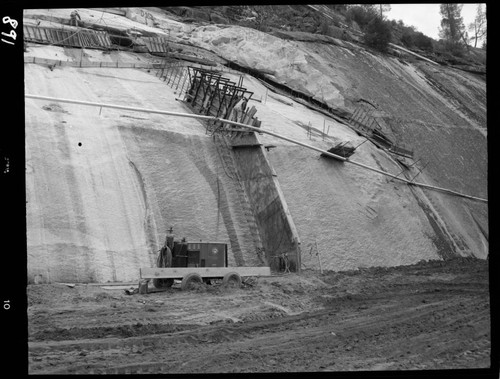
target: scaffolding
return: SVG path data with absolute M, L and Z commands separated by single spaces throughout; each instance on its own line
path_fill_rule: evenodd
M 170 51 L 168 41 L 166 38 L 162 37 L 141 37 L 142 42 L 145 44 L 150 54 L 157 55 L 159 54 L 165 56 Z
M 30 25 L 23 25 L 23 38 L 25 41 L 44 44 L 48 44 L 72 47 L 78 47 L 102 49 L 109 49 L 112 44 L 109 34 L 104 31 L 98 31 L 87 29 L 80 29 L 76 30 L 72 29 L 66 29 L 54 27 L 45 27 Z
M 359 107 L 351 115 L 349 122 L 356 131 L 367 138 L 378 146 L 392 153 L 413 159 L 414 151 L 398 146 L 385 135 L 384 136 L 383 130 L 376 118 L 369 112 Z
M 187 73 L 188 86 L 186 88 L 184 99 L 193 109 L 197 113 L 204 115 L 213 116 L 217 118 L 231 119 L 232 111 L 237 102 L 244 98 L 250 101 L 253 93 L 240 85 L 241 81 L 237 84 L 229 79 L 224 77 L 217 71 L 190 66 L 185 69 Z M 219 133 L 231 132 L 232 128 L 225 128 L 222 121 L 212 120 L 207 123 L 207 134 Z M 253 117 L 256 111 L 254 106 L 245 113 L 240 121 L 243 123 L 253 125 L 260 125 L 259 121 Z

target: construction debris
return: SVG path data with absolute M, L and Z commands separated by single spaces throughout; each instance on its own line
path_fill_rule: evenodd
M 54 284 L 64 285 L 70 288 L 73 288 L 77 285 L 73 283 L 66 283 L 58 282 L 60 283 L 56 283 Z
M 68 112 L 63 109 L 59 104 L 51 103 L 52 104 L 42 106 L 42 109 L 53 112 L 68 113 Z
M 253 287 L 257 283 L 257 279 L 254 277 L 247 277 L 243 279 L 242 283 L 244 286 L 248 286 Z
M 139 293 L 139 288 L 136 288 L 132 287 L 128 289 L 127 288 L 124 292 L 128 295 L 131 295 Z
M 333 154 L 341 156 L 345 158 L 347 158 L 354 154 L 356 148 L 352 146 L 351 146 L 349 142 L 344 142 L 336 145 L 328 150 L 327 151 Z M 321 156 L 324 157 L 328 158 L 332 158 L 332 157 L 321 152 Z

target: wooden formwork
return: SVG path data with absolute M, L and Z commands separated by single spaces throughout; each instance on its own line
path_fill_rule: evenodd
M 166 38 L 162 37 L 142 37 L 141 39 L 145 44 L 147 46 L 148 50 L 151 54 L 165 54 L 169 52 L 168 42 Z
M 243 98 L 249 100 L 254 93 L 238 85 L 227 78 L 223 77 L 218 71 L 202 69 L 190 66 L 187 69 L 189 83 L 186 89 L 185 99 L 193 108 L 198 113 L 216 117 L 230 119 L 233 108 L 237 102 Z M 222 127 L 222 122 L 213 121 L 207 126 L 207 131 L 213 132 Z
M 389 151 L 402 156 L 413 159 L 414 155 L 414 152 L 411 150 L 400 147 L 394 145 L 389 148 Z
M 25 41 L 47 44 L 78 47 L 99 48 L 109 49 L 111 45 L 111 40 L 109 34 L 104 31 L 99 31 L 79 29 L 80 30 L 57 28 L 43 27 L 31 25 L 23 25 L 23 37 Z
M 236 103 L 243 98 L 250 100 L 253 93 L 240 85 L 233 82 L 229 79 L 222 76 L 220 71 L 191 66 L 186 66 L 184 62 L 166 56 L 162 63 L 158 65 L 157 75 L 165 82 L 174 89 L 175 93 L 179 92 L 179 97 L 184 99 L 196 113 L 226 119 L 231 119 L 233 109 Z M 253 117 L 256 112 L 255 106 L 246 111 L 242 118 L 237 121 L 247 124 L 260 127 L 260 121 Z M 220 121 L 213 120 L 207 121 L 207 132 L 212 133 L 223 130 L 224 123 Z M 231 128 L 226 128 L 228 132 L 231 132 Z
M 351 116 L 350 122 L 355 128 L 364 132 L 371 132 L 375 129 L 381 129 L 374 117 L 373 117 L 367 112 L 360 108 L 357 108 Z
M 388 138 L 383 134 L 382 129 L 376 118 L 366 111 L 361 108 L 357 108 L 353 113 L 349 121 L 354 129 L 368 138 L 379 146 L 386 149 L 390 152 L 410 158 L 413 158 L 413 151 L 397 146 Z

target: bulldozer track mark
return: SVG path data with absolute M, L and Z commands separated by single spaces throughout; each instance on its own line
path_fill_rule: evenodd
M 223 292 L 183 293 L 172 290 L 161 293 L 129 296 L 106 292 L 106 297 L 100 288 L 85 286 L 68 287 L 59 285 L 30 285 L 28 362 L 30 374 L 159 374 L 207 372 L 307 370 L 311 371 L 367 369 L 429 369 L 489 367 L 491 358 L 490 325 L 487 262 L 477 259 L 457 258 L 453 260 L 428 261 L 409 266 L 386 268 L 369 268 L 346 272 L 324 272 L 320 279 L 305 272 L 301 275 L 279 276 L 259 280 L 254 286 L 229 293 Z M 52 298 L 58 293 L 68 303 L 58 307 Z M 41 301 L 47 298 L 48 307 Z
M 112 337 L 99 339 L 74 341 L 69 340 L 44 342 L 29 342 L 29 349 L 30 353 L 39 353 L 45 351 L 70 351 L 78 349 L 94 350 L 99 349 L 107 349 L 115 347 L 132 348 L 135 344 L 139 343 L 151 345 L 165 345 L 173 342 L 182 343 L 196 343 L 203 339 L 212 341 L 223 340 L 234 340 L 235 337 L 244 338 L 261 329 L 274 328 L 279 327 L 283 321 L 283 317 L 270 317 L 272 318 L 264 317 L 261 319 L 235 324 L 231 326 L 193 326 L 193 329 L 178 332 L 122 338 Z M 291 316 L 285 316 L 287 323 L 296 321 L 300 324 L 305 319 L 313 318 L 323 314 L 327 315 L 329 310 L 313 313 L 315 314 L 302 314 Z
M 121 365 L 111 367 L 107 367 L 102 365 L 79 365 L 68 369 L 51 371 L 44 373 L 49 375 L 60 374 L 78 374 L 105 375 L 142 374 L 168 374 L 175 365 L 164 363 L 152 362 L 150 363 L 145 363 Z
M 98 327 L 95 323 L 83 325 L 77 322 L 74 322 L 61 328 L 57 326 L 59 323 L 54 323 L 55 329 L 51 332 L 41 332 L 30 335 L 30 341 L 35 342 L 47 340 L 51 336 L 56 337 L 55 341 L 59 340 L 64 341 L 78 340 L 83 335 L 90 337 L 100 338 L 104 336 L 114 336 L 118 337 L 137 336 L 159 333 L 171 333 L 179 331 L 194 329 L 197 326 L 178 324 L 173 324 L 164 319 L 139 319 L 136 321 L 132 321 L 124 319 L 122 322 L 100 322 Z
M 460 362 L 467 367 L 488 366 L 490 352 L 488 306 L 484 301 L 488 294 L 479 295 L 478 290 L 467 291 L 469 284 L 446 286 L 446 282 L 438 282 L 434 284 L 442 289 L 438 292 L 415 291 L 409 296 L 400 285 L 393 288 L 379 287 L 391 301 L 383 303 L 369 294 L 365 296 L 344 296 L 338 298 L 336 303 L 327 303 L 323 309 L 291 315 L 273 306 L 260 306 L 258 312 L 245 314 L 249 316 L 244 322 L 203 325 L 168 325 L 173 329 L 178 327 L 186 329 L 165 333 L 147 334 L 124 338 L 111 337 L 72 341 L 29 342 L 30 372 L 44 374 L 60 373 L 81 374 L 163 373 L 188 372 L 194 366 L 198 372 L 216 363 L 224 372 L 228 359 L 243 359 L 243 363 L 262 360 L 264 366 L 271 359 L 284 364 L 281 356 L 276 352 L 279 346 L 287 346 L 288 364 L 293 365 L 297 359 L 308 359 L 303 353 L 302 346 L 316 346 L 320 349 L 328 349 L 336 356 L 343 357 L 344 365 L 337 360 L 337 367 L 349 367 L 352 352 L 370 357 L 370 346 L 378 346 L 377 354 L 390 357 L 383 359 L 374 357 L 374 362 L 383 364 L 387 359 L 397 362 L 396 367 L 417 366 L 419 362 L 411 363 L 412 357 L 420 357 L 420 362 L 426 362 L 421 368 L 438 368 L 450 362 Z M 167 361 L 157 362 L 157 352 L 172 349 Z M 211 364 L 189 365 L 207 354 L 211 354 Z M 128 316 L 122 313 L 114 326 L 126 328 L 122 323 Z M 472 287 L 486 287 L 486 283 L 472 283 Z M 90 363 L 74 365 L 75 360 L 80 364 L 82 357 Z M 57 366 L 49 366 L 56 360 L 61 361 Z M 144 322 L 143 316 L 131 319 Z M 192 361 L 185 361 L 187 351 Z M 245 312 L 237 317 L 244 320 Z M 394 342 L 400 350 L 394 350 Z M 109 357 L 106 365 L 103 357 Z M 160 316 L 151 318 L 162 320 Z M 406 305 L 401 309 L 402 301 Z M 318 367 L 311 366 L 312 371 Z
M 191 329 L 177 332 L 128 337 L 128 338 L 111 337 L 98 339 L 90 339 L 83 341 L 74 341 L 70 340 L 43 342 L 29 342 L 29 349 L 30 353 L 36 353 L 60 351 L 68 352 L 82 349 L 90 351 L 111 349 L 117 347 L 131 349 L 136 345 L 162 346 L 174 343 L 180 343 L 195 344 L 201 342 L 206 342 L 215 343 L 234 340 L 238 338 L 244 338 L 247 334 L 245 329 L 227 327 L 223 326 L 193 326 Z

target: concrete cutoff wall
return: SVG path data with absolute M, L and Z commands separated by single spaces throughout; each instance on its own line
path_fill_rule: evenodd
M 281 270 L 285 269 L 284 254 L 287 255 L 290 266 L 290 270 L 295 271 L 299 269 L 301 264 L 300 249 L 300 239 L 275 173 L 267 157 L 265 149 L 260 142 L 257 135 L 253 133 L 235 137 L 231 141 L 233 155 L 240 179 L 243 185 L 252 208 L 260 234 L 266 257 L 272 270 Z

